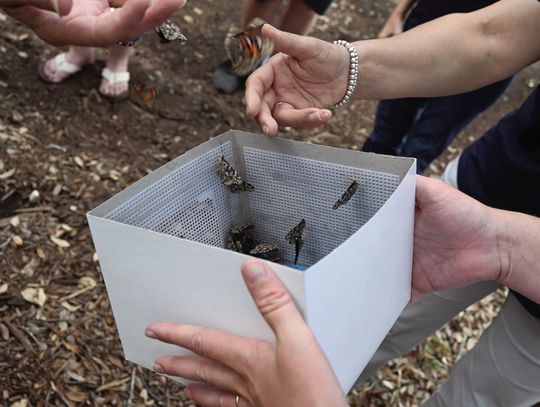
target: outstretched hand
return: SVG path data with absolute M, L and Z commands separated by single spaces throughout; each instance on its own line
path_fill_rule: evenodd
M 332 115 L 329 109 L 343 98 L 347 89 L 349 70 L 349 54 L 345 48 L 315 38 L 301 36 L 278 30 L 266 23 L 262 29 L 262 35 L 273 41 L 276 54 L 268 62 L 251 74 L 246 83 L 245 101 L 247 114 L 255 118 L 265 134 L 272 136 L 277 135 L 278 126 L 287 126 L 308 128 L 318 126 L 329 121 Z
M 25 24 L 46 42 L 55 45 L 70 45 L 107 47 L 115 44 L 119 41 L 129 41 L 160 24 L 170 16 L 175 10 L 184 5 L 185 0 L 115 0 L 111 1 L 105 0 L 0 0 L 0 6 L 5 13 Z M 114 13 L 109 10 L 111 6 L 118 7 Z
M 191 350 L 197 356 L 163 356 L 155 361 L 154 370 L 160 373 L 182 377 L 204 383 L 188 385 L 186 395 L 202 406 L 217 407 L 272 407 L 279 406 L 344 407 L 348 405 L 330 365 L 309 328 L 305 323 L 286 289 L 264 262 L 249 259 L 242 265 L 242 273 L 247 286 L 259 310 L 276 335 L 276 344 L 242 337 L 215 330 L 193 326 L 168 323 L 160 323 L 149 326 L 146 331 L 147 336 Z M 235 399 L 238 395 L 238 405 Z

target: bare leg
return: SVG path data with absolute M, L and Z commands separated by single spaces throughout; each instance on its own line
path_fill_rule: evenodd
M 115 45 L 108 50 L 109 54 L 106 63 L 106 68 L 114 74 L 122 74 L 123 78 L 116 81 L 109 81 L 106 77 L 103 78 L 99 89 L 100 93 L 107 96 L 115 97 L 126 94 L 128 92 L 129 84 L 129 75 L 125 75 L 128 71 L 129 56 L 132 52 L 132 48 Z
M 288 7 L 283 17 L 279 27 L 281 30 L 301 35 L 305 35 L 310 32 L 317 18 L 317 14 L 302 0 L 290 0 Z
M 244 0 L 241 21 L 241 26 L 244 30 L 250 22 L 256 17 L 262 18 L 265 21 L 272 24 L 274 19 L 281 4 L 283 0 L 266 0 L 262 1 L 252 0 Z
M 94 62 L 94 49 L 90 47 L 85 47 L 71 46 L 65 56 L 65 62 L 75 67 L 81 68 L 83 66 Z M 48 60 L 42 67 L 41 73 L 44 78 L 50 82 L 59 83 L 74 73 L 73 70 L 65 69 L 62 63 L 57 62 L 56 57 Z

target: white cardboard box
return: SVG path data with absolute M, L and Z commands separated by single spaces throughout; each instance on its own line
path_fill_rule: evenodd
M 88 219 L 126 358 L 150 369 L 156 357 L 166 354 L 186 354 L 184 350 L 146 338 L 143 331 L 148 324 L 161 321 L 188 323 L 217 328 L 241 335 L 273 340 L 274 336 L 258 312 L 241 278 L 240 265 L 248 256 L 223 249 L 227 233 L 233 224 L 254 222 L 257 240 L 280 245 L 284 259 L 292 263 L 295 249 L 285 240 L 285 234 L 303 218 L 307 220 L 299 262 L 310 267 L 304 272 L 273 263 L 269 263 L 288 288 L 330 361 L 344 390 L 349 390 L 409 300 L 411 276 L 415 186 L 415 160 L 340 149 L 231 130 L 189 151 L 143 178 L 90 212 Z M 217 175 L 217 161 L 221 153 L 255 188 L 254 192 L 231 193 Z M 348 203 L 334 211 L 332 206 L 354 179 L 358 181 L 359 189 Z

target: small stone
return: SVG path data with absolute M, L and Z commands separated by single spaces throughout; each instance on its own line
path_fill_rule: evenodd
M 17 246 L 19 247 L 23 245 L 23 239 L 18 235 L 14 235 L 12 239 L 13 243 Z
M 77 163 L 75 164 L 81 168 L 84 168 L 84 163 L 82 159 L 78 156 L 75 156 L 74 158 L 74 162 Z
M 12 120 L 16 122 L 19 122 L 23 121 L 24 118 L 19 112 L 15 111 L 12 114 Z
M 45 253 L 42 248 L 37 248 L 36 253 L 39 258 L 46 261 L 47 257 Z
M 40 194 L 38 190 L 33 190 L 30 194 L 28 200 L 29 198 L 29 202 L 32 204 L 38 203 L 40 199 Z
M 28 407 L 28 400 L 26 399 L 21 399 L 11 404 L 10 407 Z
M 58 196 L 61 192 L 63 188 L 62 184 L 56 184 L 53 190 L 53 194 L 54 196 Z
M 10 225 L 15 228 L 17 228 L 20 224 L 20 218 L 18 216 L 14 216 L 10 221 Z
M 53 236 L 50 237 L 50 238 L 53 243 L 62 248 L 68 248 L 70 247 L 70 243 L 67 241 L 63 239 Z
M 1 323 L 0 324 L 0 335 L 4 341 L 7 341 L 9 339 L 10 335 L 9 328 L 8 330 L 7 326 Z M 8 392 L 4 390 L 2 396 L 5 400 L 6 399 L 9 397 L 9 393 Z

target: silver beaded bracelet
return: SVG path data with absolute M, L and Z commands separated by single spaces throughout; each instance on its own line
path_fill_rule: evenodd
M 358 54 L 356 50 L 351 43 L 343 40 L 335 40 L 334 44 L 340 45 L 346 48 L 349 53 L 350 59 L 350 69 L 349 74 L 348 85 L 347 90 L 343 98 L 337 103 L 332 108 L 338 108 L 343 106 L 349 101 L 353 94 L 355 90 L 357 84 L 358 74 L 358 60 L 359 62 Z

